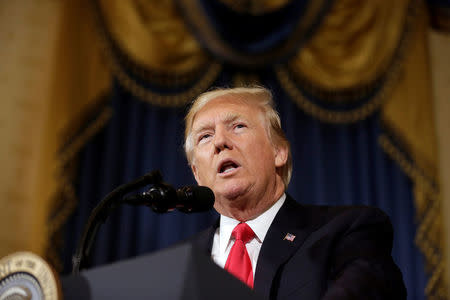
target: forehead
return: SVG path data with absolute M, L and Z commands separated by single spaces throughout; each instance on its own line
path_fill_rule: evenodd
M 197 123 L 212 122 L 219 120 L 224 121 L 238 118 L 253 119 L 260 119 L 263 111 L 261 107 L 252 99 L 253 95 L 225 95 L 211 100 L 200 109 L 195 115 L 193 119 L 193 127 L 196 127 Z

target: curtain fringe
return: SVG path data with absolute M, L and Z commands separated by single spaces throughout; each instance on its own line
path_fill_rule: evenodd
M 75 156 L 81 149 L 98 131 L 104 127 L 107 122 L 112 116 L 113 112 L 110 107 L 105 107 L 99 114 L 78 136 L 74 138 L 71 142 L 64 150 L 60 155 L 60 162 L 61 166 L 67 165 L 69 161 L 73 159 Z
M 275 71 L 278 79 L 281 85 L 301 110 L 319 120 L 326 123 L 339 124 L 344 124 L 353 123 L 364 120 L 378 110 L 386 99 L 395 86 L 395 84 L 399 76 L 400 64 L 396 63 L 396 72 L 391 72 L 389 78 L 375 97 L 368 101 L 360 107 L 347 111 L 339 112 L 332 110 L 323 108 L 309 100 L 297 86 L 290 77 L 285 67 L 278 67 Z
M 398 147 L 394 145 L 392 139 L 385 134 L 382 134 L 379 139 L 379 144 L 383 149 L 392 159 L 398 163 L 407 176 L 414 180 L 415 183 L 420 183 L 430 195 L 439 195 L 439 190 L 436 186 L 436 180 L 431 178 L 425 174 L 422 170 L 407 158 L 407 154 L 403 153 Z
M 379 138 L 379 144 L 388 156 L 396 162 L 407 176 L 411 179 L 414 184 L 416 203 L 419 197 L 423 198 L 426 204 L 421 212 L 419 208 L 417 211 L 418 226 L 416 234 L 415 242 L 425 257 L 426 269 L 430 273 L 430 277 L 426 285 L 425 292 L 428 299 L 447 299 L 447 287 L 445 275 L 445 258 L 442 242 L 442 229 L 441 197 L 439 189 L 436 186 L 433 179 L 427 177 L 413 162 L 408 160 L 407 155 L 400 150 L 386 134 L 382 134 Z M 430 234 L 434 233 L 434 237 Z
M 76 156 L 85 144 L 103 128 L 110 119 L 112 115 L 112 109 L 106 106 L 98 115 L 82 132 L 77 135 L 67 147 L 63 150 L 59 156 L 59 162 L 55 171 L 58 187 L 54 195 L 52 196 L 53 210 L 48 222 L 47 227 L 48 244 L 46 253 L 48 261 L 53 265 L 56 270 L 61 271 L 63 267 L 59 251 L 60 251 L 63 245 L 62 230 L 64 225 L 72 214 L 77 206 L 78 202 L 74 185 L 74 178 L 77 166 L 76 161 Z
M 213 62 L 205 72 L 203 77 L 191 87 L 186 90 L 176 94 L 170 94 L 166 95 L 151 91 L 138 83 L 132 78 L 127 73 L 113 57 L 111 53 L 107 53 L 108 59 L 108 66 L 119 83 L 122 86 L 127 90 L 135 97 L 154 105 L 169 107 L 179 107 L 188 103 L 204 91 L 210 88 L 222 70 L 221 64 Z M 106 49 L 105 48 L 106 53 L 110 50 Z

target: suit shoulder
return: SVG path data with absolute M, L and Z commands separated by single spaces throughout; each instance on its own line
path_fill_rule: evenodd
M 387 233 L 391 233 L 393 231 L 390 219 L 384 211 L 376 207 L 368 206 L 332 206 L 304 205 L 303 207 L 307 212 L 304 214 L 310 218 L 309 223 L 315 223 L 318 228 L 325 226 L 328 227 L 341 228 L 341 230 L 354 230 L 357 228 L 373 227 L 382 230 Z
M 218 226 L 218 219 L 214 224 L 203 230 L 184 240 L 183 242 L 189 243 L 195 246 L 200 249 L 204 252 L 206 253 L 210 253 L 211 251 L 212 243 L 214 235 L 215 232 Z
M 340 218 L 356 219 L 363 218 L 361 219 L 369 218 L 373 218 L 388 221 L 389 223 L 389 218 L 385 212 L 379 208 L 371 206 L 358 205 L 352 206 L 343 206 L 321 205 L 304 205 L 304 208 L 308 210 L 313 214 L 322 216 L 327 219 Z

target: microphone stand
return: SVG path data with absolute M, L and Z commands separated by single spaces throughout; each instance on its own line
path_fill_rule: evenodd
M 105 222 L 109 214 L 120 204 L 115 200 L 122 197 L 128 193 L 138 188 L 151 184 L 162 183 L 162 174 L 157 170 L 149 173 L 129 183 L 121 185 L 105 196 L 99 204 L 94 209 L 89 218 L 75 253 L 72 259 L 72 274 L 75 275 L 79 273 L 80 267 L 84 259 L 88 257 L 95 237 L 99 229 L 101 224 Z

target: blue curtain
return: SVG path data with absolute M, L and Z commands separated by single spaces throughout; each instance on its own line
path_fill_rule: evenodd
M 383 129 L 380 124 L 379 116 L 375 114 L 363 121 L 348 125 L 334 125 L 322 123 L 303 112 L 283 91 L 274 76 L 265 74 L 261 83 L 273 90 L 284 128 L 291 143 L 294 163 L 293 178 L 287 191 L 300 203 L 339 205 L 361 204 L 376 206 L 384 210 L 390 217 L 395 231 L 393 255 L 402 272 L 408 292 L 408 299 L 424 299 L 425 277 L 422 257 L 414 243 L 415 229 L 412 183 L 394 162 L 388 158 L 379 146 L 377 140 Z M 89 214 L 99 200 L 115 187 L 156 169 L 161 170 L 165 181 L 177 187 L 195 183 L 183 153 L 183 119 L 187 108 L 166 108 L 153 106 L 133 97 L 119 85 L 115 84 L 111 92 L 110 103 L 114 111 L 113 117 L 104 129 L 88 143 L 80 155 L 80 160 L 77 187 L 79 203 L 76 211 L 67 225 L 64 255 L 65 273 L 70 270 L 70 260 Z M 124 206 L 118 209 L 101 228 L 92 252 L 91 267 L 161 249 L 190 236 L 211 224 L 218 217 L 215 212 L 187 215 L 177 212 L 159 215 L 144 207 L 138 208 Z M 215 86 L 229 85 L 231 76 L 224 71 Z

